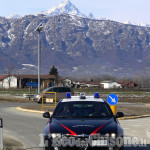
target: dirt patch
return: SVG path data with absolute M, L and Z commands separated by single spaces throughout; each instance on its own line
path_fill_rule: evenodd
M 4 143 L 4 149 L 2 150 L 25 150 L 22 144 L 22 143 L 19 142 L 13 139 L 4 137 L 3 141 Z
M 131 106 L 127 105 L 126 107 L 126 105 L 122 106 L 123 105 L 117 105 L 116 107 L 116 111 L 118 112 L 122 112 L 126 115 L 124 116 L 132 116 L 145 115 L 150 114 L 150 108 L 142 106 Z
M 116 107 L 116 111 L 118 112 L 122 112 L 126 115 L 124 116 L 132 116 L 145 115 L 150 114 L 150 108 L 148 107 L 143 106 L 145 105 L 141 106 L 135 106 L 131 105 L 133 106 L 127 105 L 117 105 Z M 33 110 L 39 110 L 40 112 L 41 108 L 41 107 L 40 103 L 39 106 L 37 105 L 21 106 L 23 107 L 21 108 Z M 42 110 L 46 111 L 53 112 L 54 108 L 55 107 L 51 107 L 47 108 L 47 107 Z
M 18 97 L 20 98 L 16 97 L 14 97 L 8 96 L 10 97 L 6 96 L 0 96 L 0 103 L 7 103 L 5 102 L 10 103 L 21 103 L 30 102 L 28 98 L 22 98 Z M 31 101 L 32 101 L 32 100 L 31 99 Z
M 150 103 L 150 97 L 144 96 L 146 97 L 119 97 L 119 102 L 123 102 L 134 103 Z

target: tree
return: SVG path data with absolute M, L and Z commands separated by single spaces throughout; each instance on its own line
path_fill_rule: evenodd
M 59 77 L 60 79 L 57 68 L 54 66 L 53 65 L 49 72 L 49 75 L 55 75 L 56 79 L 55 81 L 57 85 L 59 82 Z
M 51 66 L 53 67 L 50 69 L 49 75 L 55 75 L 56 77 L 60 76 L 58 74 L 58 71 L 56 67 L 55 66 Z
M 6 73 L 8 76 L 8 81 L 7 81 L 10 89 L 11 86 L 12 78 L 13 73 L 15 68 L 13 64 L 9 64 L 6 69 Z

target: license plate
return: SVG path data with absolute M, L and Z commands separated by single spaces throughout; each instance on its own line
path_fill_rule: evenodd
M 108 145 L 108 141 L 106 140 L 93 140 L 92 142 L 92 146 L 107 146 Z
M 53 102 L 53 99 L 46 98 L 46 102 Z

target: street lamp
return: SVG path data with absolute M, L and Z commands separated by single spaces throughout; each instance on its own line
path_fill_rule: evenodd
M 42 21 L 37 27 L 37 28 L 34 30 L 38 32 L 38 93 L 40 93 L 40 72 L 41 58 L 41 48 L 40 37 L 40 33 L 43 27 L 42 25 Z

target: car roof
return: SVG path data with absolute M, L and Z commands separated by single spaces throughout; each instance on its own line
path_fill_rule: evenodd
M 105 100 L 101 98 L 95 98 L 92 96 L 86 96 L 86 99 L 80 99 L 80 97 L 78 96 L 71 96 L 71 98 L 66 98 L 62 99 L 61 103 L 62 102 L 69 102 L 82 101 L 87 102 L 91 101 L 98 102 L 105 102 Z

